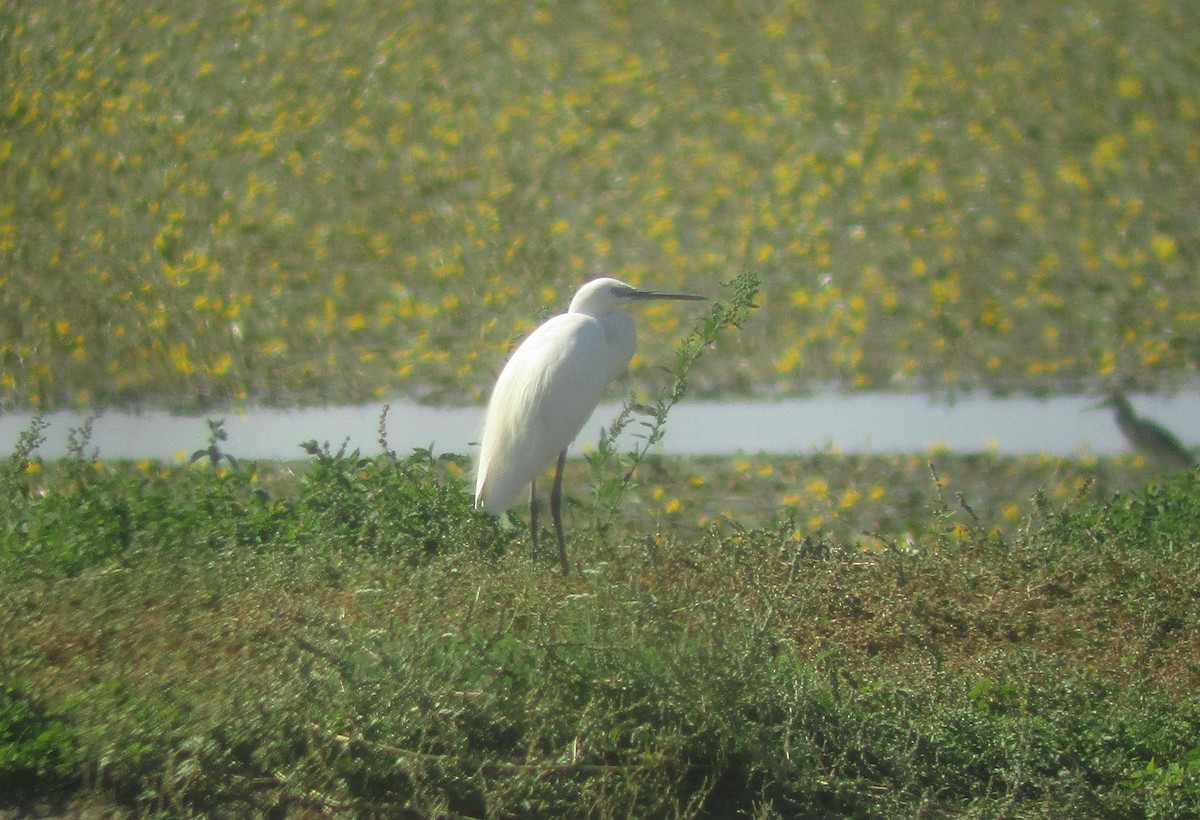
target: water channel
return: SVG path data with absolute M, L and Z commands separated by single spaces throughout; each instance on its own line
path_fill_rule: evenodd
M 1112 455 L 1128 450 L 1110 409 L 1087 409 L 1096 402 L 1095 396 L 1065 396 L 1053 398 L 968 396 L 952 403 L 915 394 L 828 394 L 775 401 L 684 401 L 671 412 L 665 437 L 655 451 L 670 455 L 757 453 L 801 454 L 833 450 L 848 453 L 924 452 L 936 447 L 958 452 L 990 451 L 1001 454 Z M 228 438 L 222 449 L 243 459 L 303 459 L 300 443 L 312 439 L 338 447 L 344 440 L 367 456 L 379 453 L 380 404 L 362 406 L 235 410 L 191 416 L 162 411 L 106 412 L 94 421 L 90 446 L 103 458 L 178 460 L 207 444 L 207 418 L 224 418 Z M 387 423 L 389 446 L 400 453 L 431 445 L 435 452 L 473 453 L 483 414 L 482 408 L 437 408 L 400 400 L 391 402 Z M 1137 412 L 1169 428 L 1189 447 L 1200 445 L 1200 396 L 1200 392 L 1163 396 L 1131 395 Z M 46 442 L 37 452 L 46 459 L 65 455 L 70 430 L 81 427 L 87 415 L 73 410 L 47 414 Z M 596 442 L 600 428 L 618 415 L 619 403 L 601 405 L 573 446 L 574 455 Z M 0 416 L 0 456 L 11 452 L 33 414 L 17 413 Z

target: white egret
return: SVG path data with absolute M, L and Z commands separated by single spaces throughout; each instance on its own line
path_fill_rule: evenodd
M 554 316 L 535 329 L 515 350 L 498 376 L 486 412 L 478 461 L 475 506 L 497 515 L 512 507 L 523 487 L 530 485 L 530 527 L 534 548 L 537 544 L 536 476 L 557 456 L 557 465 L 550 503 L 563 573 L 569 573 L 561 519 L 561 482 L 567 448 L 591 416 L 609 382 L 626 368 L 636 348 L 635 320 L 622 309 L 627 304 L 648 300 L 703 300 L 703 296 L 642 290 L 608 277 L 586 282 L 575 294 L 566 313 Z

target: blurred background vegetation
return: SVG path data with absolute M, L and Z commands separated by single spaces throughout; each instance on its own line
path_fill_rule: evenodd
M 355 402 L 402 395 L 453 403 L 481 403 L 511 341 L 531 328 L 540 310 L 561 310 L 579 282 L 603 272 L 640 283 L 707 292 L 745 268 L 762 273 L 761 313 L 730 350 L 701 367 L 692 383 L 705 393 L 795 392 L 825 385 L 854 388 L 1094 390 L 1114 380 L 1154 391 L 1180 384 L 1200 363 L 1200 291 L 1195 287 L 1200 193 L 1200 20 L 1189 0 L 917 3 L 457 4 L 355 0 L 130 4 L 89 0 L 72 4 L 5 3 L 0 14 L 0 408 L 124 404 Z M 687 318 L 666 304 L 648 315 L 646 339 L 684 331 Z M 632 384 L 644 385 L 651 353 L 634 361 Z

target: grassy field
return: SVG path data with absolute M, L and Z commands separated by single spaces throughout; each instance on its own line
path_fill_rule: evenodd
M 944 455 L 902 537 L 855 532 L 870 516 L 804 532 L 784 513 L 756 528 L 724 517 L 689 535 L 633 508 L 602 533 L 587 524 L 590 502 L 580 498 L 571 508 L 573 575 L 563 579 L 549 554 L 530 560 L 524 534 L 472 509 L 457 458 L 366 459 L 315 448 L 310 463 L 292 468 L 204 459 L 189 467 L 105 464 L 84 454 L 50 465 L 15 454 L 4 467 L 0 576 L 0 789 L 8 812 L 132 811 L 142 814 L 386 814 L 392 816 L 1051 816 L 1186 817 L 1200 810 L 1200 485 L 1194 472 L 1104 498 L 1031 499 L 1007 527 L 989 526 L 969 491 L 972 459 Z M 901 484 L 923 486 L 915 467 Z
M 721 362 L 709 361 L 694 386 L 707 392 L 794 391 L 831 383 L 854 388 L 1089 390 L 1117 377 L 1157 391 L 1200 364 L 1200 297 L 1194 285 L 1200 200 L 1200 20 L 1188 0 L 1082 2 L 815 3 L 567 5 L 380 3 L 365 0 L 125 4 L 85 0 L 71 4 L 6 3 L 0 10 L 0 407 L 149 403 L 353 401 L 408 394 L 457 403 L 481 401 L 513 338 L 527 331 L 543 309 L 560 310 L 580 282 L 598 273 L 704 293 L 746 268 L 763 273 L 762 315 Z M 691 315 L 665 305 L 649 314 L 631 383 L 645 388 L 659 353 Z

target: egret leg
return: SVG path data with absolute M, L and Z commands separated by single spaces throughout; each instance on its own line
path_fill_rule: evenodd
M 561 516 L 562 477 L 565 464 L 566 450 L 564 449 L 558 457 L 555 478 L 550 497 L 550 506 L 557 539 L 562 570 L 564 575 L 569 574 L 569 565 L 565 549 L 563 528 Z
M 531 480 L 530 487 L 530 520 L 531 542 L 531 555 L 536 557 L 537 551 L 538 531 L 537 527 L 538 509 L 538 505 L 536 493 L 536 482 Z

